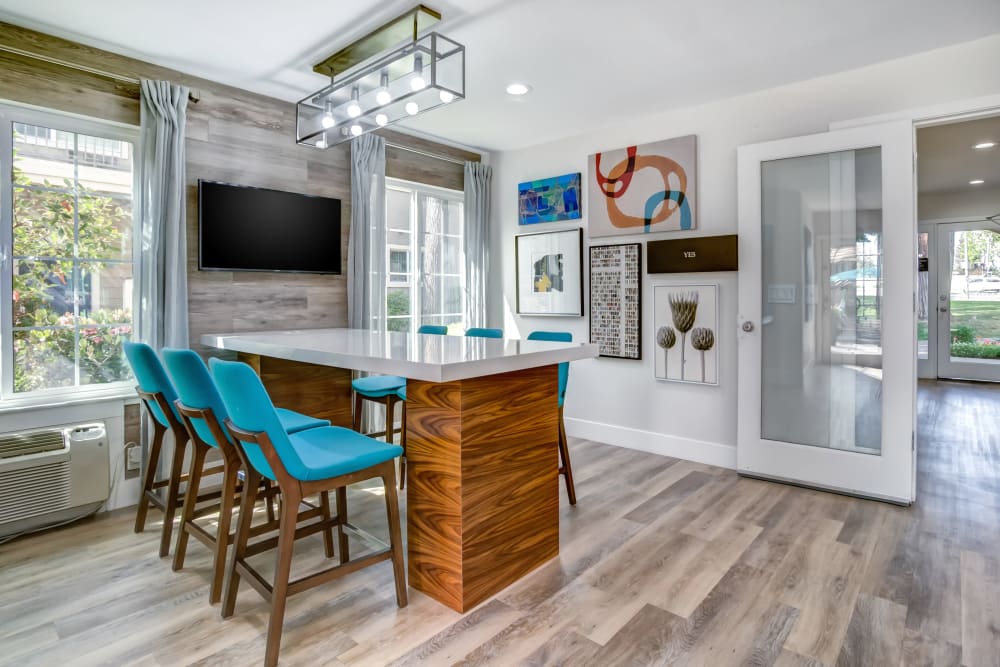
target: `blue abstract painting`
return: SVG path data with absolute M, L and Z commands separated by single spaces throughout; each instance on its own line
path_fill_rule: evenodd
M 524 225 L 577 219 L 581 218 L 581 172 L 519 184 L 519 224 Z

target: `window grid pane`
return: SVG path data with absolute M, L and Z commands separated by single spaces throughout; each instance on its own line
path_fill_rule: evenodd
M 3 343 L 12 347 L 14 393 L 123 381 L 131 376 L 122 354 L 122 344 L 132 336 L 133 269 L 132 262 L 132 144 L 128 141 L 98 137 L 23 123 L 13 123 L 12 237 L 14 249 L 12 294 L 7 295 L 13 311 L 11 338 Z

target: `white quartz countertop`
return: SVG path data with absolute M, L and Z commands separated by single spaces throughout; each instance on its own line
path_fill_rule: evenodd
M 199 339 L 203 345 L 216 348 L 374 373 L 397 375 L 418 380 L 442 382 L 496 374 L 599 356 L 597 345 L 589 343 L 561 343 L 507 339 L 497 339 L 388 332 L 354 329 L 307 329 L 248 333 L 206 334 Z

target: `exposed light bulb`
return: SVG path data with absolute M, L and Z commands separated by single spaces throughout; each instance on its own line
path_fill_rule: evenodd
M 530 86 L 520 83 L 512 83 L 506 87 L 506 92 L 511 95 L 518 96 L 526 94 L 531 90 Z
M 392 100 L 392 96 L 388 89 L 388 85 L 389 81 L 388 72 L 383 71 L 380 78 L 380 88 L 376 94 L 376 100 L 379 105 L 383 106 L 389 104 Z
M 411 101 L 406 104 L 405 107 L 406 112 L 410 115 L 416 115 L 419 111 L 419 107 L 417 103 Z
M 333 114 L 333 102 L 329 99 L 325 105 L 325 112 L 321 121 L 323 128 L 328 129 L 333 127 L 336 123 Z
M 426 82 L 422 75 L 423 71 L 422 58 L 420 54 L 414 56 L 414 76 L 410 82 L 411 89 L 414 91 L 420 91 L 426 87 Z
M 388 122 L 388 117 L 385 113 L 380 113 L 375 116 L 376 123 L 380 126 L 385 126 Z
M 350 131 L 353 136 L 358 136 L 362 134 L 363 130 L 362 126 L 358 124 L 351 125 Z
M 985 181 L 982 179 L 973 179 L 975 180 L 970 180 L 969 183 L 971 185 L 980 185 L 984 184 Z
M 442 89 L 439 93 L 439 96 L 442 103 L 447 104 L 453 101 L 455 97 L 453 93 Z
M 351 101 L 346 110 L 349 117 L 355 118 L 361 115 L 361 108 L 358 102 L 359 98 L 359 89 L 356 85 L 352 90 L 351 97 Z

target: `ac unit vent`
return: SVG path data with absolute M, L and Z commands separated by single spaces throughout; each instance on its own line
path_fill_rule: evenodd
M 38 431 L 12 434 L 0 436 L 0 459 L 5 459 L 65 449 L 65 439 L 62 430 L 56 429 L 47 429 Z
M 64 509 L 71 507 L 71 462 L 64 460 L 23 469 L 5 472 L 0 478 L 0 524 L 6 521 L 26 518 Z

